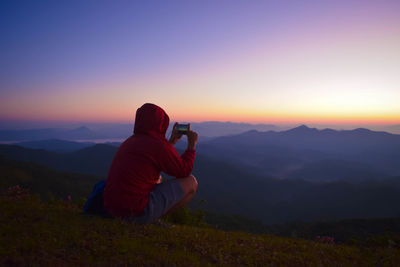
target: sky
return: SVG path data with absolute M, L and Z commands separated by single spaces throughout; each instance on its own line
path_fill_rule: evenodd
M 19 1 L 0 1 L 0 121 L 16 122 L 41 121 L 131 122 L 138 107 L 147 102 L 154 103 L 164 108 L 173 121 L 223 121 L 284 124 L 293 123 L 352 125 L 385 125 L 400 124 L 400 1 L 371 0 L 355 1 L 305 1 L 299 0 L 253 1 Z

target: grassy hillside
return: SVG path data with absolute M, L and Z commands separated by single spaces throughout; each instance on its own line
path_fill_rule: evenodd
M 239 232 L 228 232 L 207 228 L 200 228 L 178 225 L 167 228 L 154 225 L 142 226 L 118 220 L 105 219 L 84 215 L 78 207 L 67 201 L 53 201 L 45 204 L 37 197 L 27 194 L 22 190 L 13 188 L 0 196 L 0 265 L 15 266 L 37 265 L 44 266 L 75 265 L 95 265 L 178 266 L 305 266 L 398 266 L 400 262 L 400 249 L 392 246 L 363 248 L 352 246 L 336 245 L 298 239 L 283 238 L 267 235 L 256 235 Z
M 19 185 L 31 189 L 32 193 L 38 193 L 43 200 L 47 200 L 53 198 L 61 198 L 65 199 L 70 196 L 75 200 L 87 197 L 90 193 L 95 183 L 100 180 L 106 178 L 90 175 L 86 175 L 77 173 L 63 172 L 54 170 L 34 163 L 22 162 L 4 159 L 0 157 L 0 190 L 15 185 Z
M 69 153 L 58 153 L 41 149 L 29 149 L 14 145 L 0 145 L 0 155 L 5 158 L 10 159 L 27 162 L 33 162 L 58 170 L 91 175 L 106 176 L 108 172 L 109 167 L 118 148 L 111 145 L 101 144 L 97 144 L 92 146 L 84 148 L 80 150 Z

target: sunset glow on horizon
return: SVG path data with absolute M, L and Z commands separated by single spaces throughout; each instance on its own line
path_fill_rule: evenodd
M 0 120 L 42 120 L 112 122 L 131 122 L 138 107 L 147 102 L 154 103 L 165 109 L 173 121 L 222 121 L 283 124 L 288 123 L 353 124 L 400 124 L 400 1 L 288 1 L 195 1 L 151 2 L 114 2 L 102 1 L 84 2 L 41 2 L 21 1 L 2 3 L 0 21 L 6 27 L 1 46 L 2 60 L 0 64 Z

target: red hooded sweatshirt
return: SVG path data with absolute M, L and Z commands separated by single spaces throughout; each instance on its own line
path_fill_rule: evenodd
M 169 123 L 169 117 L 163 109 L 153 104 L 146 103 L 137 110 L 135 119 L 134 134 L 122 143 L 116 153 L 109 170 L 104 193 L 104 208 L 112 217 L 128 217 L 132 215 L 138 215 L 143 212 L 149 200 L 149 194 L 153 189 L 159 180 L 160 172 L 164 172 L 169 175 L 179 178 L 186 177 L 191 174 L 195 157 L 195 150 L 187 150 L 180 156 L 172 145 L 166 140 L 165 136 Z

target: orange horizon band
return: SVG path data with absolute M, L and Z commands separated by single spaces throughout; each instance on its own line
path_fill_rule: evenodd
M 279 124 L 286 123 L 318 123 L 325 124 L 323 123 L 336 124 L 400 124 L 400 116 L 396 116 L 356 117 L 340 117 L 328 116 L 324 117 L 290 116 L 214 116 L 201 116 L 191 115 L 182 116 L 171 114 L 169 114 L 171 121 L 201 122 L 210 121 L 231 122 L 242 123 L 240 122 L 249 123 L 275 123 Z M 0 120 L 15 121 L 32 121 L 77 122 L 83 121 L 90 122 L 114 122 L 116 123 L 131 122 L 135 119 L 133 113 L 130 117 L 124 116 L 113 117 L 106 116 L 102 117 L 66 116 L 62 116 L 57 118 L 51 117 L 33 116 L 28 118 L 20 116 L 0 118 Z

